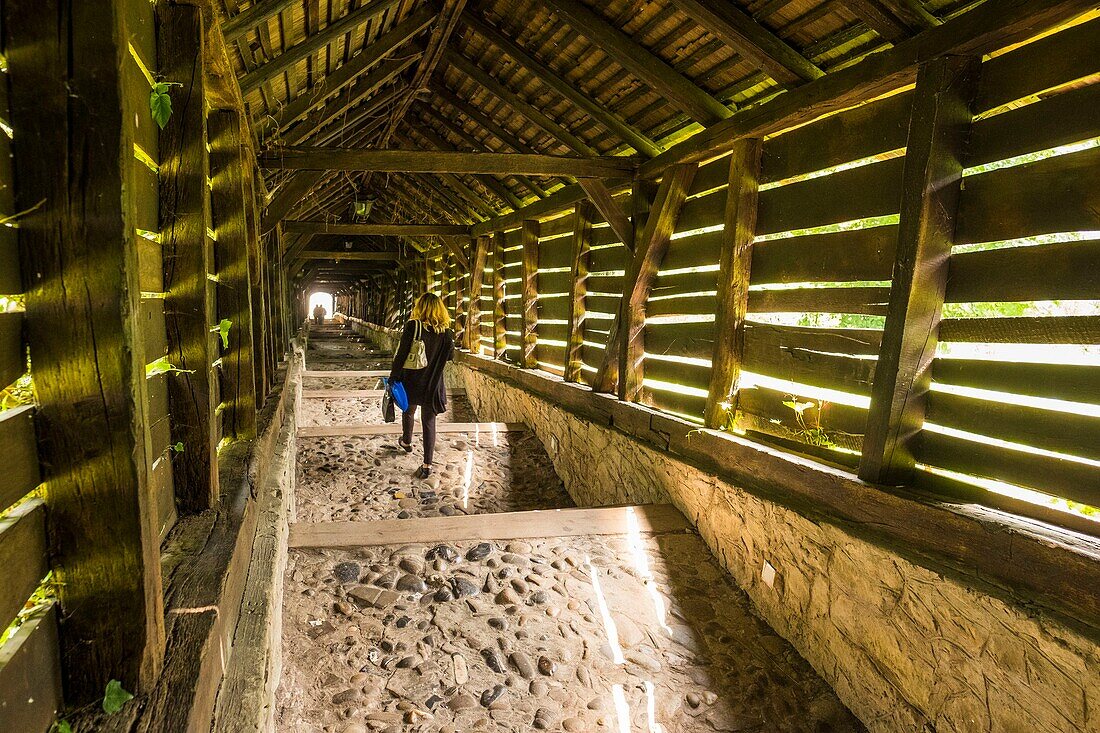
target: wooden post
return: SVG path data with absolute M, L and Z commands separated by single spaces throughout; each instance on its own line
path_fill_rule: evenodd
M 219 329 L 220 365 L 223 433 L 239 440 L 255 437 L 257 411 L 253 347 L 250 241 L 247 212 L 249 205 L 245 184 L 247 165 L 242 147 L 240 114 L 234 110 L 218 110 L 209 114 L 211 202 L 217 284 L 217 318 L 214 327 Z M 228 331 L 222 336 L 222 323 L 229 321 Z
M 720 256 L 715 335 L 708 393 L 704 415 L 706 427 L 719 428 L 725 424 L 727 413 L 734 410 L 743 355 L 744 331 L 748 302 L 752 249 L 756 226 L 759 178 L 762 147 L 760 139 L 744 139 L 737 142 L 731 154 L 724 223 L 725 227 Z
M 486 265 L 490 241 L 489 235 L 484 235 L 477 238 L 474 256 L 471 266 L 471 275 L 470 298 L 468 311 L 466 340 L 468 349 L 472 352 L 481 354 L 480 317 L 481 312 L 480 301 L 484 271 Z
M 971 107 L 976 91 L 981 61 L 975 57 L 944 57 L 924 64 L 918 71 L 905 160 L 897 249 L 889 306 L 873 384 L 871 401 L 858 476 L 871 482 L 904 483 L 914 468 L 914 443 L 922 427 L 947 279 L 962 172 L 962 158 L 972 119 Z
M 644 344 L 645 305 L 668 247 L 679 213 L 686 198 L 697 168 L 696 164 L 681 164 L 667 170 L 659 186 L 644 227 L 635 241 L 635 250 L 625 282 L 624 293 L 620 306 L 618 334 L 619 342 L 619 368 L 618 393 L 620 400 L 639 401 L 642 397 Z M 608 358 L 616 357 L 609 348 Z
M 503 231 L 496 231 L 493 236 L 493 245 L 492 268 L 494 309 L 493 314 L 493 326 L 494 358 L 502 359 L 507 348 L 506 333 L 506 316 L 505 299 L 506 291 L 503 272 L 504 260 L 504 250 L 506 246 L 506 237 Z
M 467 322 L 468 310 L 464 306 L 463 301 L 465 297 L 465 284 L 462 276 L 463 272 L 456 259 L 453 263 L 453 270 L 454 275 L 453 280 L 455 296 L 455 319 L 456 343 L 462 346 L 467 346 Z
M 524 220 L 521 228 L 522 250 L 522 345 L 521 366 L 525 368 L 535 368 L 537 364 L 536 356 L 538 307 L 537 281 L 539 222 L 534 220 Z
M 592 226 L 591 222 L 593 206 L 589 203 L 583 200 L 574 207 L 571 265 L 571 284 L 568 331 L 564 371 L 564 380 L 571 382 L 577 382 L 581 375 L 583 340 L 583 326 L 586 309 L 586 289 L 588 273 Z
M 171 87 L 173 113 L 160 134 L 161 167 L 160 190 L 161 231 L 165 266 L 165 314 L 168 336 L 168 358 L 172 366 L 182 371 L 167 376 L 173 441 L 183 443 L 183 451 L 173 456 L 173 476 L 178 507 L 185 512 L 198 512 L 218 504 L 216 447 L 220 437 L 214 414 L 219 401 L 212 366 L 217 351 L 211 327 L 217 322 L 214 283 L 208 278 L 213 272 L 213 250 L 210 231 L 206 113 L 205 109 L 202 18 L 200 8 L 187 5 L 161 5 L 158 9 L 158 57 L 164 61 L 162 71 L 166 79 L 179 80 L 182 86 Z
M 263 404 L 269 388 L 267 365 L 267 333 L 264 315 L 267 297 L 263 269 L 266 258 L 264 248 L 265 240 L 261 237 L 259 229 L 259 204 L 256 192 L 256 181 L 257 169 L 252 166 L 248 156 L 244 156 L 246 166 L 244 179 L 246 220 L 248 243 L 249 271 L 251 280 L 251 310 L 254 380 L 256 387 L 256 402 L 258 410 Z
M 18 132 L 14 141 L 15 211 L 24 211 L 17 229 L 26 305 L 25 338 L 33 355 L 37 413 L 34 421 L 47 497 L 52 566 L 63 615 L 61 641 L 66 701 L 73 706 L 97 701 L 112 677 L 134 692 L 150 691 L 163 665 L 165 634 L 158 530 L 148 472 L 144 347 L 138 322 L 140 292 L 134 194 L 140 164 L 134 160 L 135 115 L 148 115 L 149 89 L 127 84 L 121 71 L 129 63 L 123 9 L 118 2 L 75 3 L 58 0 L 6 0 L 2 6 L 3 46 L 10 74 L 10 122 Z

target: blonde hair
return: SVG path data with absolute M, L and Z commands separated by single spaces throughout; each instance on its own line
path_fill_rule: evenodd
M 425 293 L 417 299 L 412 312 L 412 319 L 420 321 L 431 330 L 438 333 L 447 330 L 451 324 L 451 318 L 441 298 L 433 293 Z

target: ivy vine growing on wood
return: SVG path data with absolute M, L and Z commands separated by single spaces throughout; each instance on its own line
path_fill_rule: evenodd
M 172 86 L 182 86 L 182 83 L 170 82 L 154 82 L 151 90 L 149 102 L 152 118 L 158 125 L 160 129 L 164 129 L 172 113 L 172 103 L 169 91 Z

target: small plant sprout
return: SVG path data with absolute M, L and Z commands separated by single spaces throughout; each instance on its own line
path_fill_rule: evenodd
M 171 364 L 167 357 L 162 357 L 146 365 L 146 375 L 148 379 L 162 374 L 171 373 L 194 373 L 194 370 L 188 370 L 179 368 Z
M 171 450 L 176 453 L 181 453 L 185 451 L 185 447 L 182 441 L 180 441 L 175 443 L 175 444 L 171 446 Z
M 133 698 L 133 694 L 125 690 L 122 686 L 119 680 L 112 679 L 107 684 L 102 704 L 102 708 L 106 713 L 111 714 L 117 713 L 122 707 L 127 702 Z
M 153 120 L 157 123 L 161 130 L 165 127 L 172 113 L 172 103 L 169 91 L 170 87 L 175 86 L 182 86 L 182 84 L 173 82 L 155 82 L 152 87 L 149 100 L 150 109 Z
M 230 319 L 222 319 L 218 325 L 218 330 L 222 343 L 223 349 L 229 349 L 229 333 L 233 323 Z

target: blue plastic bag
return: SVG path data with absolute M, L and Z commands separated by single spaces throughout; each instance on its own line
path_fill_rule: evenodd
M 395 405 L 404 412 L 408 410 L 409 404 L 407 394 L 401 382 L 394 381 L 390 385 L 391 392 Z

